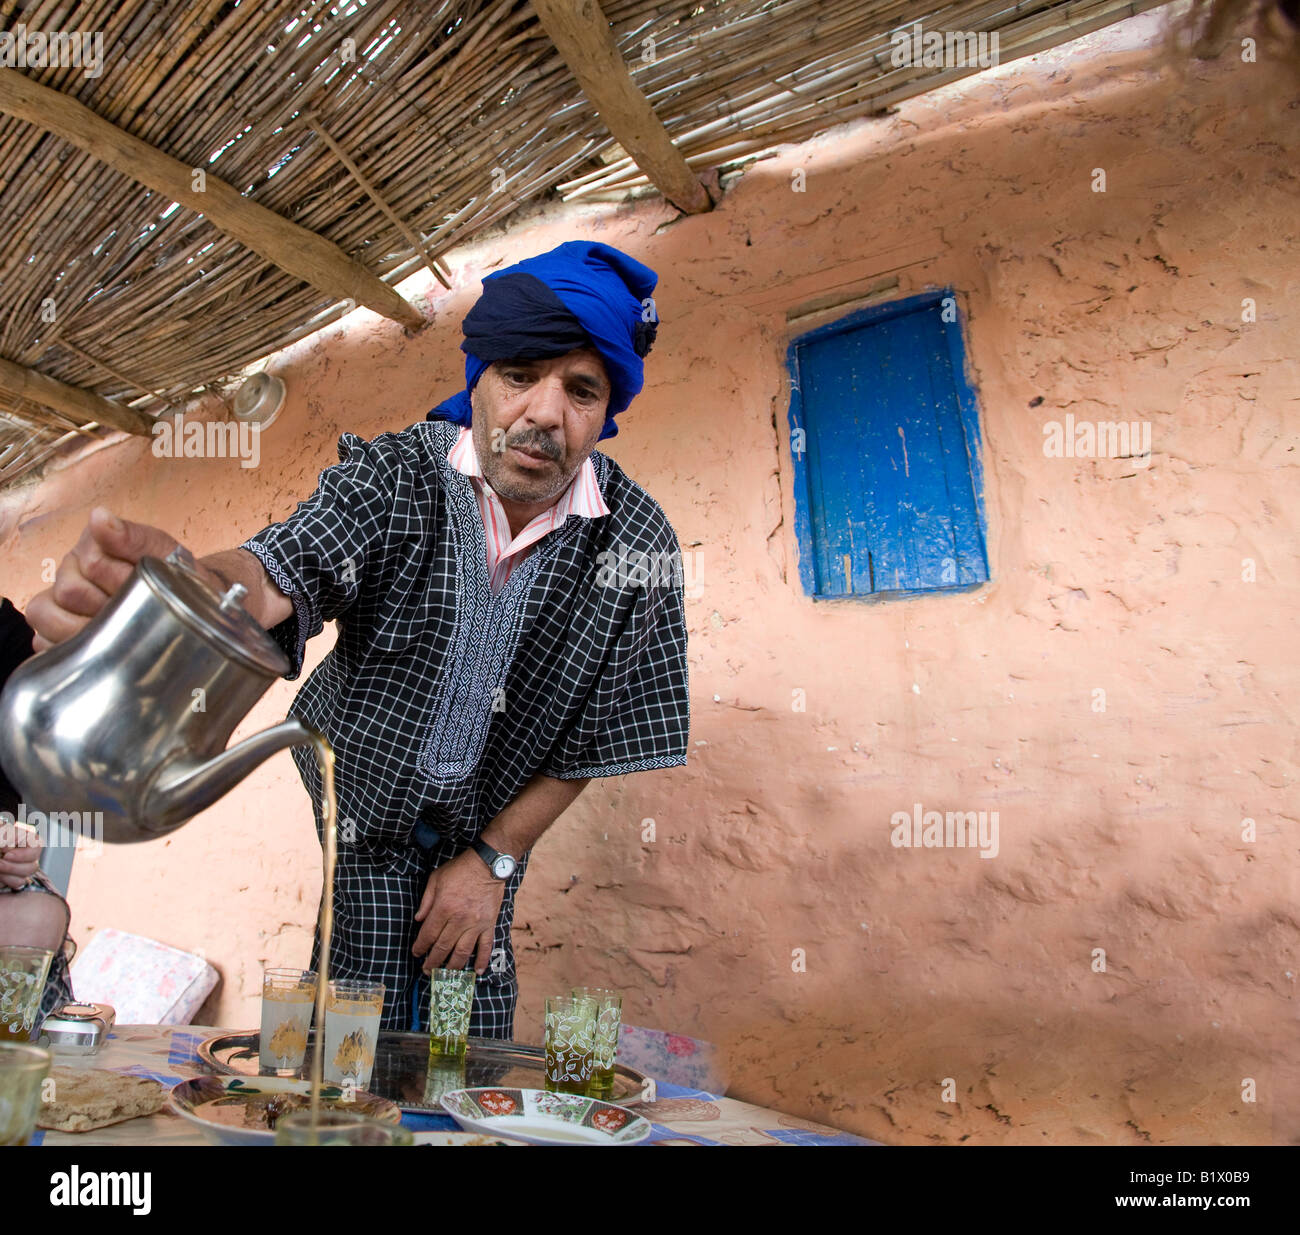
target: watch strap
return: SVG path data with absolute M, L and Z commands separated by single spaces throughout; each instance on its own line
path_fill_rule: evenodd
M 493 877 L 505 882 L 496 874 L 495 864 L 501 857 L 509 857 L 512 864 L 512 874 L 519 862 L 510 855 L 503 854 L 493 848 L 479 837 L 472 842 L 472 846 L 480 858 L 484 861 Z

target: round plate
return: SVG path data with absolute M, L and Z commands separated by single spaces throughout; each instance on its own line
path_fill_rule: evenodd
M 265 1124 L 265 1108 L 274 1097 L 292 1094 L 310 1099 L 311 1081 L 272 1077 L 206 1076 L 183 1082 L 174 1087 L 169 1094 L 169 1105 L 176 1114 L 200 1127 L 211 1142 L 229 1145 L 274 1145 L 275 1132 Z M 343 1090 L 337 1085 L 323 1083 L 321 1092 L 324 1105 L 360 1113 L 389 1124 L 400 1124 L 401 1110 L 395 1104 L 361 1090 L 351 1091 L 349 1101 L 343 1101 Z
M 627 1145 L 639 1143 L 650 1135 L 651 1125 L 647 1119 L 624 1107 L 584 1096 L 553 1093 L 544 1090 L 484 1087 L 452 1091 L 441 1098 L 444 1107 L 464 1130 L 542 1145 L 590 1144 L 597 1145 Z

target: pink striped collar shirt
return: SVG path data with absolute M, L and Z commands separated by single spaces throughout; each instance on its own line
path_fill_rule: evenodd
M 591 457 L 587 458 L 569 486 L 549 509 L 536 516 L 512 539 L 507 515 L 498 496 L 483 477 L 472 435 L 471 429 L 462 427 L 459 437 L 448 454 L 448 462 L 454 469 L 471 478 L 475 489 L 486 535 L 487 566 L 493 595 L 498 594 L 514 569 L 543 537 L 560 527 L 570 515 L 591 518 L 602 517 L 611 513 L 601 497 Z

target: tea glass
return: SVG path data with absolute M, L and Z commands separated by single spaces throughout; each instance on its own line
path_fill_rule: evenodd
M 549 996 L 545 1001 L 545 1047 L 546 1089 L 551 1092 L 584 1094 L 592 1073 L 597 1005 L 594 999 L 569 996 Z
M 608 1100 L 613 1093 L 617 1052 L 621 1023 L 622 996 L 620 992 L 603 988 L 574 987 L 572 993 L 576 997 L 586 997 L 594 1000 L 598 1008 L 594 1035 L 592 1072 L 586 1092 L 589 1096 Z
M 265 1074 L 295 1076 L 303 1067 L 317 991 L 318 975 L 313 971 L 288 968 L 268 968 L 264 970 L 259 1048 L 260 1069 Z
M 430 1059 L 460 1059 L 465 1056 L 477 973 L 473 969 L 453 970 L 440 968 L 432 971 L 430 985 Z
M 54 955 L 52 951 L 27 946 L 3 945 L 0 949 L 0 1040 L 26 1042 L 34 1035 L 47 976 Z
M 42 1089 L 51 1064 L 50 1051 L 15 1041 L 0 1041 L 0 1147 L 27 1145 L 33 1133 L 42 1098 Z
M 333 1083 L 365 1089 L 370 1080 L 374 1064 L 386 989 L 383 983 L 353 980 L 331 980 L 328 989 L 324 1038 L 325 1054 L 323 1062 L 323 1078 Z

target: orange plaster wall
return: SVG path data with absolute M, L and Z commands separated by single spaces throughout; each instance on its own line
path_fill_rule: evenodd
M 230 460 L 155 460 L 144 442 L 118 443 L 3 499 L 4 591 L 26 603 L 96 503 L 175 532 L 198 554 L 232 546 L 306 497 L 344 429 L 369 436 L 410 423 L 459 383 L 458 325 L 487 270 L 578 236 L 616 243 L 659 270 L 662 327 L 643 393 L 608 451 L 661 501 L 702 573 L 689 605 L 693 714 L 689 767 L 595 783 L 539 845 L 518 903 L 519 1038 L 539 1041 L 542 995 L 578 980 L 627 990 L 626 1019 L 704 1037 L 724 1047 L 733 1095 L 893 1142 L 1292 1142 L 1297 1134 L 1296 991 L 1295 715 L 1297 290 L 1294 127 L 1285 77 L 1265 64 L 1202 65 L 1183 83 L 1154 67 L 1160 16 L 1152 13 L 757 163 L 710 216 L 676 221 L 658 204 L 537 209 L 524 226 L 453 253 L 454 292 L 412 283 L 437 323 L 416 339 L 363 311 L 270 360 L 291 394 L 254 470 Z M 846 299 L 892 275 L 900 297 L 933 285 L 959 289 L 983 431 L 992 583 L 974 593 L 872 605 L 811 603 L 798 586 L 786 420 L 786 314 L 828 297 Z M 260 965 L 306 962 L 320 879 L 308 801 L 283 754 L 169 840 L 79 857 L 71 891 L 78 939 L 108 924 L 205 952 L 224 977 L 206 1019 L 236 1027 L 256 1024 Z M 1151 421 L 1152 463 L 1044 457 L 1042 425 L 1071 411 L 1077 419 Z M 892 848 L 890 815 L 924 809 L 999 811 L 1000 854 Z M 278 683 L 239 732 L 280 720 L 297 686 Z M 1242 324 L 1242 298 L 1256 300 L 1258 321 Z

